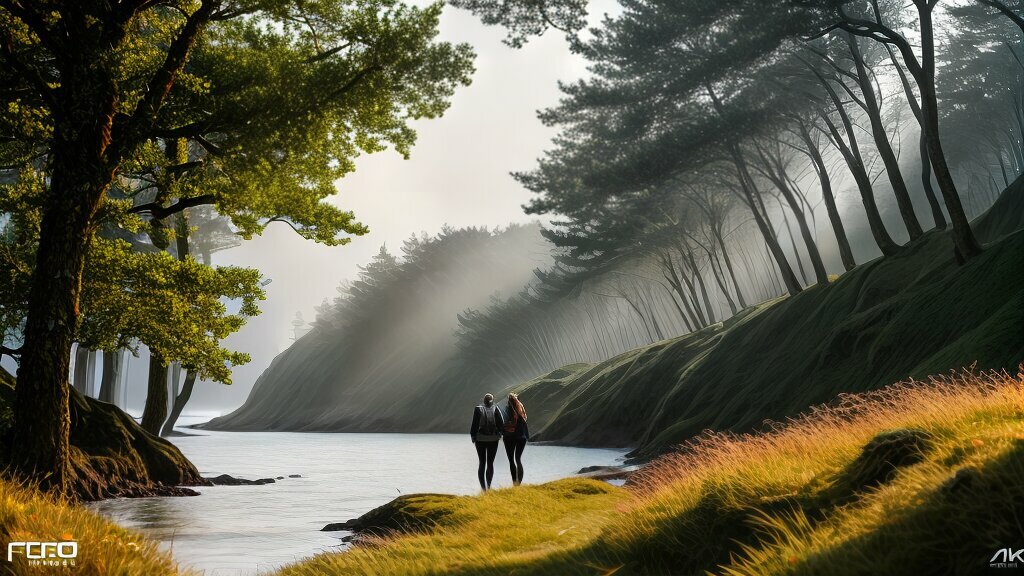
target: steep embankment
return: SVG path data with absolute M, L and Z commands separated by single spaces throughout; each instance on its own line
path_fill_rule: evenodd
M 79 498 L 90 500 L 121 496 L 184 495 L 195 493 L 179 487 L 206 484 L 197 470 L 172 443 L 146 432 L 128 415 L 115 406 L 84 396 L 72 388 L 70 403 L 71 426 L 70 437 L 72 466 L 77 477 L 75 489 Z M 14 399 L 14 378 L 0 368 L 0 443 L 6 446 L 13 416 L 10 407 Z
M 990 243 L 985 253 L 962 267 L 955 264 L 947 232 L 931 232 L 895 256 L 864 263 L 829 285 L 811 287 L 795 297 L 777 299 L 746 310 L 722 324 L 622 354 L 596 365 L 574 365 L 519 387 L 527 407 L 543 406 L 536 439 L 576 444 L 636 446 L 633 457 L 650 457 L 707 429 L 740 431 L 754 429 L 765 419 L 781 420 L 842 393 L 872 390 L 893 381 L 930 374 L 976 363 L 978 368 L 1015 368 L 1024 358 L 1024 235 L 1024 180 L 1018 180 L 974 226 L 981 240 Z M 559 406 L 553 411 L 548 398 Z

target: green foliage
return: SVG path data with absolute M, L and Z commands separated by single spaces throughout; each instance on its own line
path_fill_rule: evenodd
M 257 303 L 264 298 L 259 272 L 253 269 L 204 266 L 190 257 L 180 261 L 167 252 L 137 251 L 127 240 L 107 238 L 105 234 L 93 236 L 88 252 L 79 306 L 81 312 L 75 338 L 81 345 L 94 349 L 138 348 L 139 342 L 158 350 L 170 361 L 178 361 L 205 379 L 230 383 L 231 366 L 249 362 L 249 355 L 221 348 L 220 341 L 243 326 L 246 318 L 259 314 Z M 0 197 L 0 212 L 8 216 L 0 228 L 0 270 L 5 280 L 0 288 L 0 325 L 6 338 L 16 341 L 24 320 L 34 262 L 41 211 L 40 200 L 46 190 L 38 171 L 23 170 L 18 180 L 5 188 L 6 194 Z M 141 220 L 125 212 L 128 202 L 113 199 L 107 206 L 110 219 L 119 210 L 120 229 L 128 233 L 143 226 Z
M 98 204 L 77 207 L 91 215 L 83 241 L 89 244 L 76 339 L 95 348 L 134 347 L 140 342 L 208 378 L 228 382 L 230 365 L 248 361 L 248 356 L 219 348 L 219 342 L 257 312 L 256 302 L 262 298 L 257 271 L 228 267 L 208 269 L 187 258 L 179 262 L 167 254 L 156 254 L 138 238 L 143 230 L 158 249 L 166 249 L 175 235 L 164 220 L 188 209 L 210 205 L 232 225 L 198 247 L 201 254 L 231 244 L 224 235 L 254 236 L 273 222 L 283 222 L 305 238 L 334 246 L 368 231 L 352 214 L 329 202 L 339 180 L 354 169 L 357 156 L 392 148 L 407 158 L 416 138 L 411 121 L 441 116 L 457 86 L 469 84 L 473 55 L 468 45 L 437 41 L 441 3 L 412 7 L 396 0 L 325 0 L 297 3 L 279 0 L 178 2 L 85 5 L 75 2 L 47 6 L 0 3 L 0 25 L 5 36 L 0 73 L 0 189 L 0 328 L 6 341 L 18 342 L 25 318 L 42 217 L 55 201 L 85 202 L 90 184 L 84 184 L 81 198 L 54 198 L 50 191 L 55 143 L 84 138 L 79 128 L 67 124 L 71 109 L 100 111 L 89 126 L 110 121 L 102 154 L 91 167 L 113 175 Z M 238 310 L 228 313 L 228 299 Z
M 571 41 L 576 41 L 576 34 L 586 25 L 587 4 L 586 0 L 548 0 L 541 2 L 530 0 L 452 0 L 451 4 L 457 7 L 469 10 L 478 15 L 485 24 L 505 26 L 509 32 L 504 42 L 514 47 L 521 47 L 533 36 L 540 36 L 551 28 L 564 32 Z
M 1024 360 L 1019 342 L 1023 292 L 1016 273 L 1024 248 L 1024 235 L 1016 218 L 1005 218 L 1004 214 L 1018 214 L 1024 190 L 1021 178 L 989 213 L 973 222 L 981 238 L 992 243 L 986 254 L 967 266 L 959 266 L 946 253 L 947 233 L 931 232 L 897 257 L 877 259 L 854 268 L 829 286 L 815 286 L 794 297 L 778 299 L 748 309 L 721 324 L 612 357 L 563 383 L 572 390 L 549 426 L 534 431 L 538 439 L 583 444 L 598 442 L 638 447 L 633 457 L 650 458 L 706 429 L 745 431 L 757 428 L 767 418 L 782 420 L 840 393 L 869 390 L 909 376 L 920 377 L 976 363 L 979 368 L 1012 368 Z M 528 399 L 530 390 L 519 390 Z
M 259 314 L 257 302 L 265 297 L 259 285 L 260 275 L 256 270 L 229 266 L 211 267 L 202 265 L 190 257 L 180 260 L 165 252 L 143 253 L 133 251 L 126 241 L 94 238 L 86 264 L 88 270 L 81 298 L 82 321 L 78 334 L 80 344 L 93 349 L 110 349 L 132 346 L 133 341 L 141 341 L 170 360 L 178 361 L 201 378 L 230 384 L 231 366 L 249 362 L 249 355 L 220 348 L 219 342 L 242 327 L 246 318 Z M 238 310 L 230 314 L 225 300 L 233 300 Z
M 272 221 L 286 222 L 304 237 L 328 244 L 340 244 L 367 231 L 352 215 L 324 200 L 335 193 L 335 182 L 353 169 L 356 156 L 390 147 L 407 157 L 416 137 L 408 121 L 441 116 L 455 87 L 469 83 L 473 55 L 467 44 L 454 45 L 436 40 L 441 3 L 415 8 L 394 0 L 302 2 L 265 1 L 243 6 L 226 5 L 204 29 L 148 131 L 126 150 L 118 171 L 117 194 L 135 199 L 137 205 L 201 198 L 231 220 L 245 238 L 259 233 Z M 45 155 L 54 120 L 49 92 L 30 82 L 36 74 L 52 86 L 61 84 L 61 70 L 48 65 L 56 44 L 45 40 L 47 26 L 72 16 L 58 10 L 33 29 L 11 12 L 0 9 L 0 21 L 15 34 L 8 60 L 18 65 L 4 68 L 1 79 L 20 88 L 0 94 L 1 164 L 12 165 Z M 124 39 L 97 57 L 112 68 L 119 91 L 114 100 L 120 114 L 131 114 L 149 90 L 148 81 L 164 63 L 167 46 L 181 31 L 195 3 L 182 2 L 180 6 L 158 6 L 141 10 L 128 20 Z M 183 154 L 166 154 L 172 140 L 184 144 Z

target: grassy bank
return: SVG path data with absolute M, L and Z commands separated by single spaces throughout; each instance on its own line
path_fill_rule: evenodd
M 622 489 L 594 480 L 572 478 L 540 485 L 498 490 L 478 496 L 407 495 L 362 517 L 361 543 L 348 552 L 322 554 L 279 571 L 279 576 L 374 574 L 428 575 L 439 574 L 613 574 L 836 575 L 971 574 L 983 572 L 997 549 L 1019 546 L 1024 537 L 1024 377 L 991 371 L 899 384 L 870 393 L 843 396 L 831 404 L 757 434 L 705 434 L 643 468 Z M 172 559 L 151 542 L 80 507 L 0 481 L 0 541 L 65 541 L 79 542 L 75 574 L 162 575 L 181 574 Z M 11 566 L 0 559 L 0 573 L 35 573 L 20 557 Z
M 71 422 L 69 441 L 73 478 L 73 494 L 81 500 L 95 500 L 121 496 L 136 497 L 158 495 L 182 495 L 195 493 L 182 487 L 202 485 L 206 483 L 192 463 L 168 440 L 146 433 L 136 421 L 114 405 L 85 396 L 72 388 L 70 392 L 69 410 Z M 0 446 L 8 445 L 13 422 L 14 379 L 0 368 Z M 5 452 L 0 451 L 0 470 L 7 466 Z
M 407 528 L 388 537 L 372 536 L 350 552 L 324 554 L 282 570 L 281 576 L 332 574 L 688 574 L 913 574 L 983 572 L 998 548 L 1018 546 L 1024 537 L 1021 519 L 1024 502 L 1024 377 L 992 372 L 899 384 L 866 394 L 848 396 L 760 434 L 707 434 L 647 466 L 623 489 L 579 479 L 494 491 L 482 496 L 397 503 Z M 375 512 L 377 518 L 386 516 L 386 507 Z
M 82 575 L 153 576 L 188 574 L 180 571 L 170 555 L 159 550 L 156 544 L 129 530 L 124 529 L 84 508 L 6 481 L 0 481 L 0 542 L 3 548 L 0 558 L 0 574 L 78 574 Z M 8 544 L 13 541 L 38 542 L 55 542 L 72 541 L 78 543 L 78 553 L 72 567 L 33 566 L 23 555 L 16 554 L 12 563 L 7 562 Z

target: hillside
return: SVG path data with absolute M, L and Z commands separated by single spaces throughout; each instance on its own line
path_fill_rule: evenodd
M 361 271 L 359 279 L 341 288 L 335 303 L 322 307 L 312 330 L 276 357 L 260 377 L 242 407 L 203 426 L 208 429 L 231 430 L 352 431 L 387 431 L 415 425 L 424 419 L 423 383 L 439 377 L 446 361 L 457 352 L 455 333 L 458 315 L 467 308 L 485 304 L 496 294 L 514 294 L 532 277 L 534 269 L 547 263 L 547 248 L 535 224 L 490 231 L 477 228 L 447 229 L 435 238 L 413 238 L 402 247 L 402 260 L 383 251 Z
M 919 377 L 977 363 L 977 368 L 1013 368 L 1024 359 L 1024 288 L 1018 280 L 1024 264 L 1024 223 L 1024 180 L 1018 180 L 974 226 L 989 249 L 964 267 L 955 265 L 947 232 L 933 230 L 895 256 L 866 262 L 826 286 L 812 286 L 795 297 L 781 298 L 748 308 L 730 319 L 700 331 L 639 348 L 595 364 L 573 364 L 505 390 L 486 382 L 450 381 L 437 377 L 441 357 L 450 350 L 448 336 L 440 330 L 421 334 L 417 351 L 425 340 L 441 347 L 427 354 L 409 355 L 398 339 L 387 340 L 389 351 L 366 378 L 341 367 L 347 345 L 341 337 L 312 333 L 281 354 L 258 382 L 247 403 L 234 413 L 209 423 L 210 428 L 241 430 L 463 432 L 469 411 L 484 390 L 500 394 L 517 389 L 529 408 L 535 439 L 569 444 L 637 447 L 632 456 L 645 459 L 706 429 L 755 430 L 765 418 L 783 419 L 842 393 L 870 390 L 909 377 Z
M 764 419 L 781 420 L 842 393 L 871 390 L 894 381 L 976 364 L 978 368 L 1015 368 L 1024 358 L 1024 286 L 1019 282 L 1024 266 L 1024 180 L 1018 180 L 987 213 L 974 222 L 977 233 L 989 245 L 985 254 L 962 267 L 955 264 L 946 232 L 931 232 L 895 257 L 881 258 L 861 265 L 827 286 L 814 286 L 791 298 L 783 298 L 746 309 L 723 324 L 625 353 L 598 364 L 569 366 L 517 388 L 527 405 L 539 413 L 536 439 L 582 445 L 636 446 L 634 457 L 647 458 L 706 429 L 743 431 L 756 428 Z

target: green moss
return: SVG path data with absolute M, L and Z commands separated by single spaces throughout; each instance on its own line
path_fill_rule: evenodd
M 383 534 L 391 532 L 407 533 L 439 525 L 456 510 L 457 496 L 442 494 L 411 494 L 401 496 L 386 504 L 372 510 L 350 523 L 349 529 L 362 534 Z

